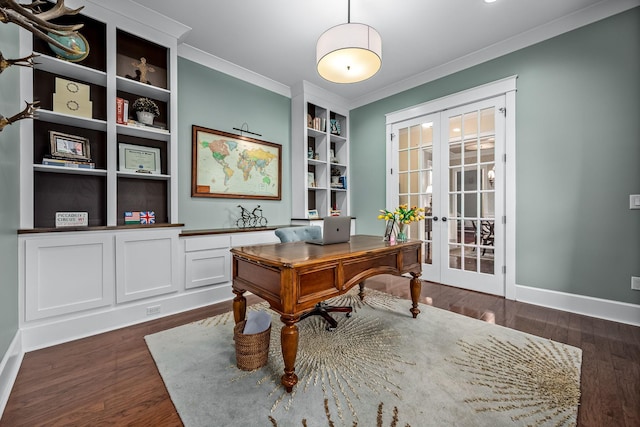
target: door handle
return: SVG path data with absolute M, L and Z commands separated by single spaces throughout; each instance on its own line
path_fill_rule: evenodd
M 438 221 L 439 218 L 436 216 L 434 216 L 433 219 L 433 221 Z
M 447 221 L 447 218 L 446 217 L 442 217 L 442 221 L 445 222 Z

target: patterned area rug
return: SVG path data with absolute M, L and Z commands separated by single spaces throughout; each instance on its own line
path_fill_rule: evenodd
M 283 367 L 279 341 L 281 321 L 265 304 L 251 305 L 250 310 L 266 310 L 273 315 L 268 365 L 250 373 L 236 368 L 233 334 L 233 316 L 231 312 L 148 336 L 145 339 L 180 416 L 186 426 L 381 426 L 575 426 L 580 394 L 581 350 L 573 347 L 421 304 L 421 314 L 414 320 L 409 312 L 410 302 L 378 291 L 367 290 L 363 304 L 354 292 L 332 300 L 333 305 L 354 305 L 355 311 L 350 319 L 334 312 L 339 325 L 335 332 L 326 331 L 324 320 L 315 316 L 299 322 L 300 337 L 296 368 L 299 382 L 291 394 L 285 393 L 280 383 Z

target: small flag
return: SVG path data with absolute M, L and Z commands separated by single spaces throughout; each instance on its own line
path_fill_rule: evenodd
M 154 211 L 142 211 L 144 212 L 140 212 L 140 224 L 154 224 L 155 222 L 155 215 Z
M 140 224 L 140 212 L 135 211 L 135 212 L 128 211 L 124 213 L 124 216 L 125 224 Z

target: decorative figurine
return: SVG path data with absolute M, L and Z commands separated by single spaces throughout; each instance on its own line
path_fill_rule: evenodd
M 139 62 L 132 62 L 132 64 L 136 69 L 135 73 L 137 77 L 133 77 L 128 75 L 126 77 L 143 83 L 152 84 L 147 79 L 147 73 L 155 72 L 154 68 L 147 64 L 145 57 L 141 57 Z

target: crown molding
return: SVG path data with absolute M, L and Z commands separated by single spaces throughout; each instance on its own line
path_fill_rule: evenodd
M 193 29 L 175 20 L 130 0 L 111 0 L 107 1 L 101 0 L 87 0 L 83 1 L 79 0 L 67 0 L 68 6 L 78 7 L 84 5 L 90 10 L 96 7 L 107 10 L 113 13 L 137 22 L 152 28 L 173 38 L 177 39 L 178 43 Z
M 286 97 L 291 98 L 291 88 L 285 85 L 223 59 L 205 52 L 190 45 L 182 43 L 178 47 L 178 56 L 190 60 L 199 64 L 262 88 L 276 93 Z
M 640 0 L 605 0 L 535 28 L 467 55 L 438 66 L 361 97 L 352 100 L 349 108 L 354 109 L 430 82 L 449 75 L 538 43 L 636 7 L 640 6 Z

